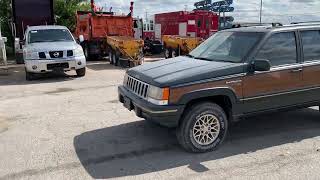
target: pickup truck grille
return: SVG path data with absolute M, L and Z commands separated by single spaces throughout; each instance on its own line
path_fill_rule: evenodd
M 63 56 L 63 51 L 51 51 L 49 52 L 50 58 L 62 58 Z
M 137 95 L 143 98 L 147 98 L 148 88 L 149 90 L 149 84 L 143 82 L 130 76 L 127 76 L 127 80 L 124 82 L 126 82 L 125 86 L 131 91 Z

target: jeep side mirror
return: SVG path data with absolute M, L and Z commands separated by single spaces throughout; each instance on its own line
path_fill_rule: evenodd
M 255 60 L 252 63 L 252 68 L 250 68 L 254 71 L 269 71 L 271 68 L 271 64 L 269 60 L 265 59 L 260 59 L 258 60 L 259 59 Z
M 84 42 L 84 36 L 83 35 L 79 35 L 79 41 L 80 43 Z

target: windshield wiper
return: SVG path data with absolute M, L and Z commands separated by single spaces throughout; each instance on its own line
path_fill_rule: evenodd
M 215 61 L 213 59 L 202 57 L 194 57 L 195 59 L 209 61 Z
M 192 55 L 190 54 L 186 54 L 188 55 L 184 55 L 191 58 L 196 58 Z

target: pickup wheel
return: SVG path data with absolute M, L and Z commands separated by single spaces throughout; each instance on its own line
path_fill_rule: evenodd
M 34 73 L 28 72 L 26 70 L 26 79 L 27 81 L 31 81 L 35 79 Z
M 86 68 L 84 67 L 85 68 L 77 69 L 76 72 L 78 77 L 82 77 L 85 76 L 86 72 Z
M 222 108 L 218 105 L 214 103 L 207 102 L 205 103 L 195 104 L 189 108 L 183 116 L 182 121 L 177 129 L 177 139 L 184 149 L 190 152 L 202 153 L 215 150 L 224 140 L 227 134 L 228 126 L 228 122 L 226 114 Z
M 170 48 L 165 48 L 164 51 L 165 59 L 168 59 L 172 57 L 172 49 Z

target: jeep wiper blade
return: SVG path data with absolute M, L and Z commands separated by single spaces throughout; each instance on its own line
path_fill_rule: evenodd
M 193 55 L 189 54 L 186 55 L 186 56 L 191 58 L 195 58 Z
M 215 60 L 207 58 L 201 57 L 194 57 L 195 59 L 209 61 L 213 61 Z

